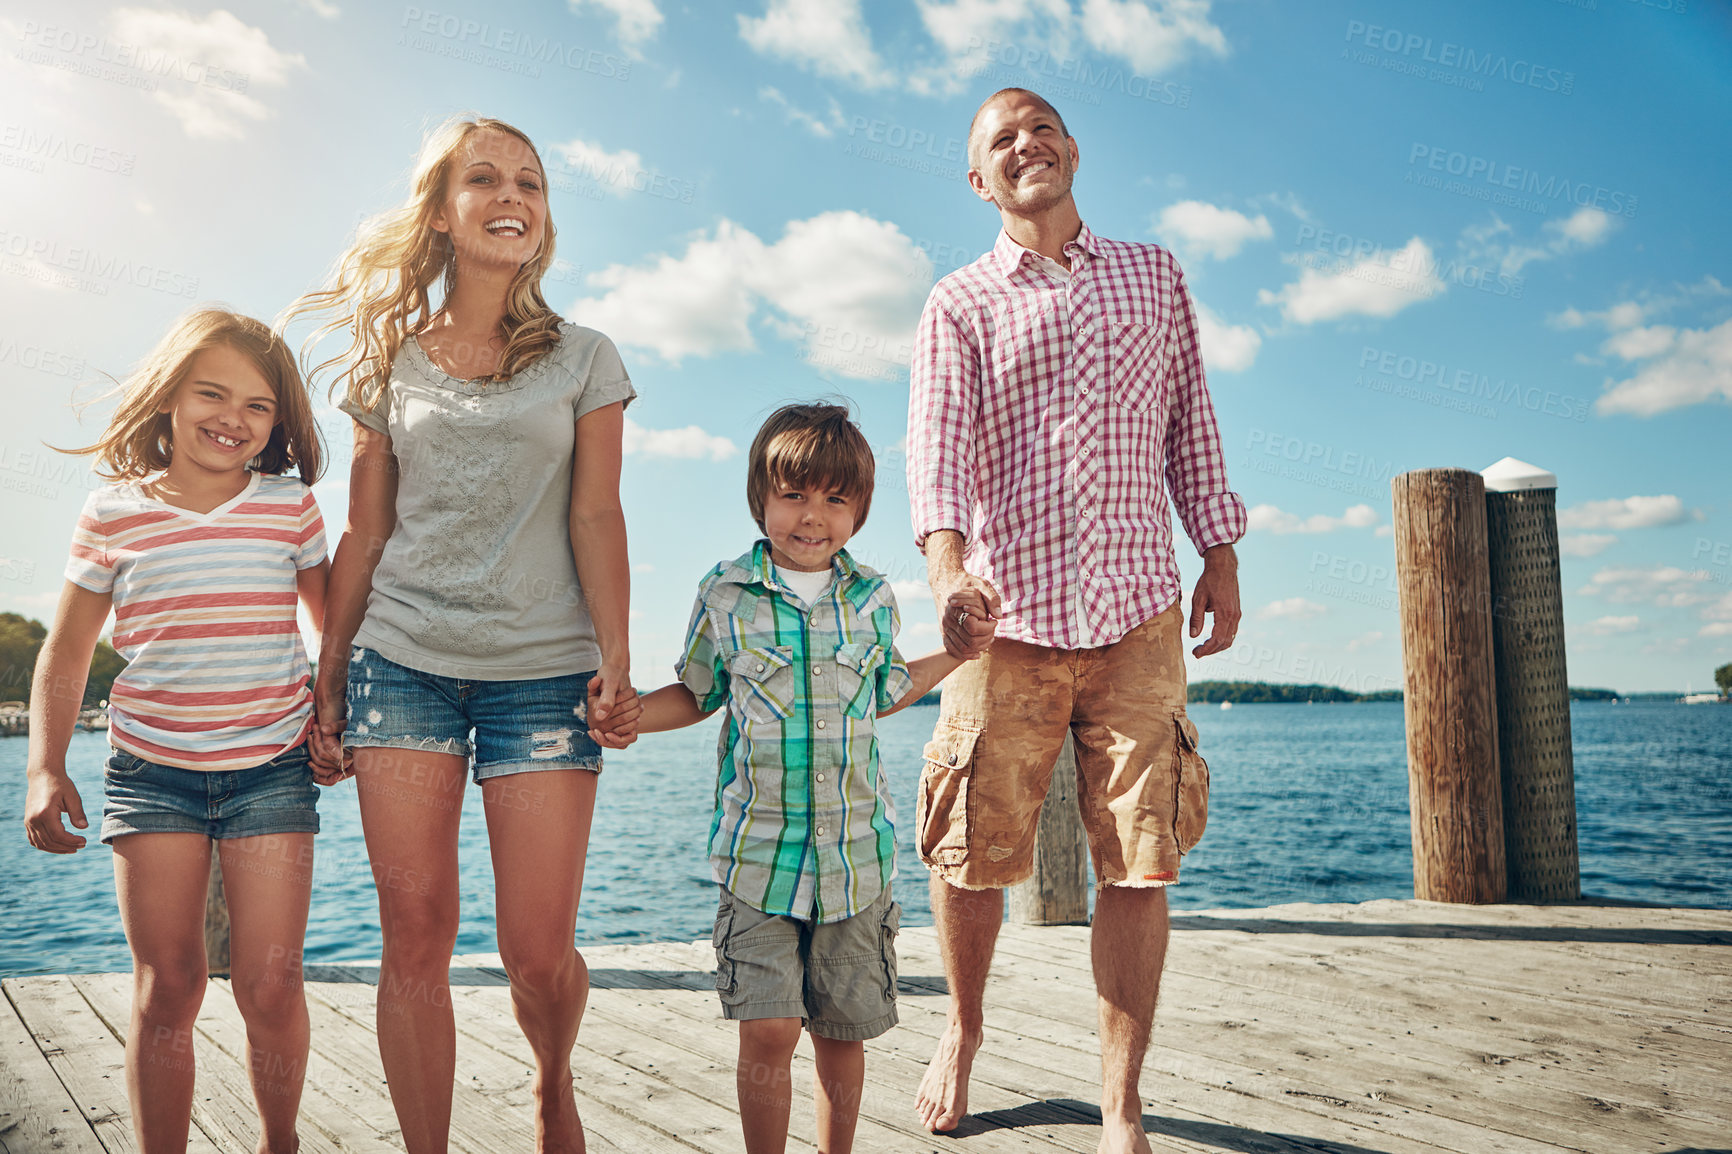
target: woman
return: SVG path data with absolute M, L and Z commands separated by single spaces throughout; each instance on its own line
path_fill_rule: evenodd
M 629 568 L 618 488 L 624 407 L 635 394 L 613 345 L 599 333 L 560 321 L 538 288 L 555 250 L 541 161 L 527 135 L 495 119 L 447 121 L 423 145 L 408 202 L 365 226 L 326 286 L 289 310 L 331 314 L 321 332 L 348 331 L 351 347 L 320 367 L 341 366 L 342 409 L 356 419 L 348 522 L 334 557 L 316 690 L 321 725 L 341 736 L 352 757 L 385 942 L 376 1009 L 382 1059 L 409 1154 L 447 1149 L 456 1048 L 447 977 L 459 922 L 458 823 L 466 772 L 482 790 L 497 891 L 497 934 L 517 1018 L 536 1056 L 537 1150 L 583 1149 L 568 1064 L 588 990 L 587 968 L 572 942 L 602 751 L 587 734 L 586 693 L 595 680 L 597 716 L 631 699 L 627 635 Z

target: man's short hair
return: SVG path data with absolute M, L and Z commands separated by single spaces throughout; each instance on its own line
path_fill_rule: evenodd
M 761 532 L 765 530 L 764 505 L 773 485 L 843 493 L 854 503 L 854 531 L 862 528 L 869 512 L 875 477 L 875 459 L 869 443 L 844 406 L 828 404 L 791 404 L 774 411 L 757 433 L 749 450 L 747 488 L 748 507 Z
M 1025 96 L 1032 99 L 1044 107 L 1053 117 L 1062 136 L 1068 139 L 1070 135 L 1058 110 L 1040 94 L 1026 88 L 1008 87 L 998 90 L 981 103 L 971 120 L 967 141 L 967 154 L 971 170 L 978 170 L 980 166 L 977 157 L 976 132 L 981 115 L 989 105 L 1003 97 L 1011 95 Z

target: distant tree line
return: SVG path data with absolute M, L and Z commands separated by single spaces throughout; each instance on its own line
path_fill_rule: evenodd
M 1732 661 L 1715 669 L 1714 678 L 1720 693 L 1723 697 L 1732 696 Z
M 1401 701 L 1403 696 L 1401 690 L 1383 690 L 1370 693 L 1359 693 L 1331 685 L 1232 681 L 1198 681 L 1188 685 L 1187 700 L 1192 703 L 1232 702 L 1237 703 L 1344 703 L 1378 701 Z
M 0 701 L 28 701 L 35 663 L 47 631 L 43 623 L 14 613 L 0 613 Z M 107 642 L 98 642 L 93 654 L 84 697 L 84 707 L 92 708 L 109 697 L 113 682 L 127 663 Z

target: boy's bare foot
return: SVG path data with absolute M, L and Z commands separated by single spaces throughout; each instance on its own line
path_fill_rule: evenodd
M 1151 1154 L 1152 1149 L 1141 1123 L 1140 1117 L 1135 1121 L 1103 1116 L 1102 1135 L 1098 1147 L 1098 1154 Z
M 934 1132 L 944 1132 L 954 1129 L 967 1114 L 967 1093 L 973 1058 L 982 1041 L 981 1035 L 965 1036 L 955 1023 L 947 1026 L 918 1090 L 916 1110 L 927 1129 Z
M 539 1084 L 535 1087 L 536 1113 L 535 1154 L 585 1154 L 585 1137 L 575 1104 L 570 1071 L 566 1070 L 552 1085 Z

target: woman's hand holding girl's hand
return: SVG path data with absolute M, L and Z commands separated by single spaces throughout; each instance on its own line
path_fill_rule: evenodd
M 587 709 L 591 737 L 605 748 L 623 749 L 637 739 L 637 721 L 642 713 L 641 700 L 635 688 L 630 685 L 628 677 L 613 671 L 605 664 L 589 681 Z
M 31 845 L 40 850 L 60 854 L 74 853 L 85 845 L 87 839 L 66 830 L 61 821 L 62 813 L 69 817 L 74 827 L 84 830 L 88 825 L 77 788 L 63 771 L 57 774 L 43 771 L 29 773 L 24 822 L 27 837 Z
M 353 773 L 350 757 L 342 747 L 341 741 L 346 719 L 347 663 L 327 662 L 322 660 L 314 693 L 314 716 L 309 738 L 309 751 L 315 783 L 328 786 L 336 785 Z

